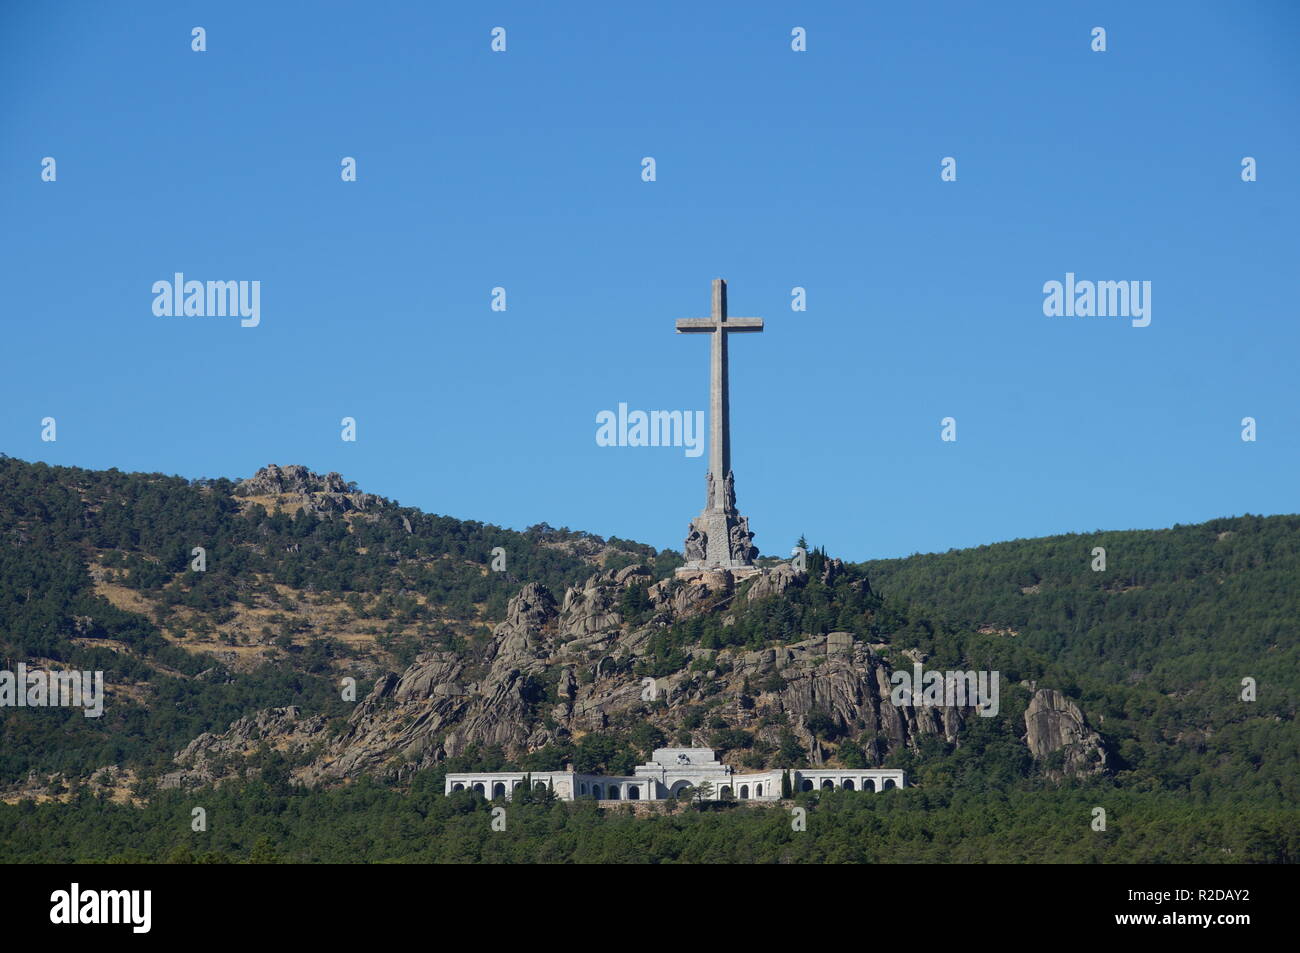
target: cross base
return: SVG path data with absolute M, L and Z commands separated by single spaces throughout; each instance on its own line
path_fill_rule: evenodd
M 753 546 L 747 518 L 740 515 L 733 504 L 722 508 L 708 508 L 692 521 L 684 549 L 687 561 L 684 568 L 695 571 L 722 570 L 736 570 L 752 568 L 758 550 Z

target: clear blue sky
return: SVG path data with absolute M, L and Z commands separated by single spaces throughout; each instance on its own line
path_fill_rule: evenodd
M 0 452 L 53 463 L 206 476 L 246 476 L 268 461 L 338 471 L 369 490 L 426 510 L 520 528 L 541 521 L 678 548 L 703 499 L 705 461 L 674 449 L 597 447 L 595 417 L 603 409 L 705 409 L 707 339 L 673 334 L 674 319 L 707 314 L 711 278 L 728 278 L 732 314 L 764 316 L 766 332 L 732 339 L 733 458 L 739 501 L 763 553 L 786 553 L 799 533 L 847 558 L 885 557 L 1058 532 L 1173 525 L 1233 514 L 1295 512 L 1300 479 L 1297 302 L 1300 140 L 1300 6 L 1291 3 L 729 4 L 247 4 L 6 2 L 0 9 L 0 249 L 6 298 L 0 385 Z M 150 286 L 180 270 L 189 278 L 261 281 L 261 326 L 223 318 L 156 318 Z M 1088 279 L 1152 281 L 1152 322 L 1043 316 L 1043 283 L 1069 272 Z M 340 181 L 341 157 L 357 158 L 359 182 Z M 1259 181 L 1241 182 L 1241 157 L 1257 158 Z M 358 441 L 339 440 L 341 417 L 358 419 Z M 1090 51 L 1091 27 L 1106 27 L 1108 52 Z M 942 157 L 957 157 L 958 181 L 940 182 Z M 808 29 L 808 52 L 790 51 L 793 26 Z M 58 419 L 57 443 L 40 441 L 42 417 Z M 940 442 L 942 417 L 957 418 L 958 441 Z M 1258 442 L 1240 440 L 1242 417 L 1258 419 Z M 507 53 L 489 51 L 494 26 L 507 28 Z M 191 52 L 191 27 L 206 28 L 208 52 Z M 790 310 L 791 287 L 807 288 L 808 311 Z M 40 181 L 42 157 L 57 158 L 57 182 Z M 641 181 L 641 157 L 656 157 L 658 181 Z M 488 308 L 496 285 L 507 287 L 508 312 Z

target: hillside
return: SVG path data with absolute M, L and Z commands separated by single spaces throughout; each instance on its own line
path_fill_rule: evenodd
M 1164 530 L 1103 532 L 1007 542 L 967 550 L 866 563 L 861 567 L 884 593 L 910 611 L 972 628 L 1015 647 L 1013 673 L 1053 671 L 1053 683 L 1078 701 L 1094 719 L 1115 754 L 1118 775 L 1171 789 L 1205 792 L 1222 787 L 1297 802 L 1296 771 L 1300 754 L 1296 715 L 1300 692 L 1300 516 L 1247 516 Z M 1243 678 L 1255 681 L 1257 701 L 1242 701 Z M 1093 570 L 1095 547 L 1106 550 L 1106 570 Z M 944 641 L 921 636 L 916 643 L 929 649 Z M 962 654 L 960 642 L 945 651 Z
M 245 483 L 53 467 L 0 456 L 0 649 L 11 664 L 24 659 L 51 667 L 103 671 L 110 703 L 100 720 L 30 709 L 4 709 L 0 785 L 12 785 L 35 771 L 81 776 L 113 764 L 145 776 L 169 767 L 172 755 L 197 735 L 267 707 L 298 705 L 333 717 L 348 712 L 334 685 L 342 675 L 371 680 L 434 645 L 472 654 L 490 640 L 490 626 L 526 578 L 560 588 L 600 567 L 664 559 L 651 548 L 538 525 L 524 533 L 422 513 L 355 490 L 334 474 L 322 477 L 296 467 L 267 467 Z M 494 547 L 505 552 L 505 572 L 489 571 Z M 195 546 L 205 549 L 206 570 L 190 569 Z
M 1239 860 L 1294 857 L 1297 840 L 1296 723 L 1300 517 L 1246 517 L 1169 530 L 1064 536 L 854 565 L 813 550 L 804 572 L 774 561 L 746 582 L 676 580 L 677 553 L 542 525 L 523 532 L 421 513 L 300 467 L 267 467 L 245 481 L 205 480 L 52 467 L 0 457 L 0 649 L 12 664 L 104 670 L 109 699 L 102 719 L 56 709 L 0 708 L 0 781 L 13 808 L 0 807 L 0 826 L 18 840 L 52 817 L 27 813 L 35 800 L 73 825 L 95 812 L 125 810 L 113 829 L 142 824 L 150 812 L 179 810 L 188 796 L 314 799 L 359 784 L 434 797 L 447 769 L 506 766 L 624 773 L 662 743 L 713 746 L 729 763 L 751 767 L 818 764 L 903 767 L 915 788 L 897 795 L 966 826 L 972 798 L 995 797 L 1054 824 L 1078 797 L 1123 799 L 1155 826 L 1171 822 L 1170 804 L 1202 805 L 1243 819 L 1216 848 Z M 1001 674 L 1000 712 L 985 719 L 968 706 L 898 707 L 890 699 L 890 674 L 919 662 L 929 669 L 994 670 Z M 1108 571 L 1091 569 L 1093 547 L 1107 548 Z M 1241 700 L 1241 679 L 1256 679 L 1259 700 Z M 239 857 L 253 846 L 237 838 L 220 849 Z M 299 859 L 330 853 L 303 840 Z M 205 568 L 193 568 L 195 546 L 204 547 Z M 104 857 L 124 848 L 108 837 Z M 498 546 L 506 571 L 492 569 Z

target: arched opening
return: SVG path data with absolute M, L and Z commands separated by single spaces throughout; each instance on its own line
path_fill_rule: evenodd
M 504 782 L 495 782 L 493 785 L 493 798 L 504 797 L 506 792 L 506 790 Z
M 640 798 L 639 788 L 634 785 L 628 787 L 627 800 L 639 800 Z
M 598 800 L 603 798 L 603 787 L 599 784 L 592 784 L 592 796 Z
M 512 791 L 517 791 L 524 787 L 524 781 L 517 781 L 513 783 Z
M 875 782 L 872 778 L 865 777 L 860 780 L 861 790 L 874 792 L 877 790 Z
M 755 788 L 755 797 L 759 798 L 763 797 L 763 784 L 758 784 Z
M 620 800 L 620 791 L 618 786 L 611 784 L 608 789 L 606 797 L 610 800 Z
M 892 778 L 884 778 L 884 789 L 899 787 L 898 786 L 896 779 Z
M 580 782 L 579 789 L 579 794 L 585 796 L 588 792 L 588 787 L 586 782 Z
M 463 791 L 465 788 L 463 783 L 454 783 L 453 788 L 452 787 L 453 792 L 458 791 Z
M 814 787 L 812 779 L 804 779 L 801 783 L 800 790 L 804 792 L 808 792 L 813 791 Z
M 692 786 L 688 780 L 680 780 L 672 785 L 671 792 L 672 796 L 675 797 L 679 796 L 681 792 Z
M 739 795 L 740 799 L 748 799 L 749 795 L 749 785 L 741 785 Z
M 473 791 L 481 795 L 485 794 L 485 788 L 483 782 L 477 782 L 473 784 Z
M 843 789 L 851 791 L 855 789 L 855 785 L 853 779 L 846 779 L 843 783 Z
M 733 793 L 732 787 L 729 785 L 725 785 L 720 789 L 719 796 L 725 798 L 731 797 Z
M 822 790 L 834 790 L 834 782 L 829 779 L 824 779 L 821 786 Z
M 541 791 L 545 790 L 547 785 L 545 781 L 536 781 L 534 784 L 534 790 Z

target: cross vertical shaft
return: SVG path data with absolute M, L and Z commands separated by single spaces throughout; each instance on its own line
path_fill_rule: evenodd
M 721 488 L 731 468 L 730 459 L 728 360 L 727 333 L 722 329 L 727 319 L 727 297 L 725 280 L 714 279 L 712 294 L 712 317 L 718 328 L 712 335 L 711 349 L 710 430 L 710 472 L 714 480 L 714 486 Z M 721 509 L 723 493 L 716 493 L 714 509 Z

